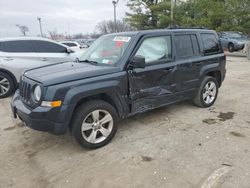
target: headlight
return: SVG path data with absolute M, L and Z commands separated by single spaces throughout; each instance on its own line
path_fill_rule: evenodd
M 41 99 L 41 95 L 42 91 L 40 86 L 38 85 L 37 85 L 34 90 L 34 98 L 36 102 L 39 102 Z

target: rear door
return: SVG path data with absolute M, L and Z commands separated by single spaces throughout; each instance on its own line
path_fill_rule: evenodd
M 212 71 L 214 68 L 215 71 L 219 69 L 220 67 L 220 63 L 225 63 L 225 56 L 221 47 L 218 36 L 214 33 L 210 32 L 212 33 L 202 33 L 200 34 L 202 43 L 203 45 L 203 61 L 207 67 L 210 67 L 210 71 Z
M 36 52 L 35 52 L 33 44 L 31 40 L 14 40 L 12 41 L 5 41 L 0 43 L 0 51 L 1 67 L 11 72 L 15 75 L 18 82 L 19 82 L 20 77 L 23 72 L 28 69 L 36 67 L 39 67 L 41 64 Z
M 41 64 L 44 65 L 56 63 L 75 60 L 75 59 L 73 56 L 73 54 L 67 53 L 67 48 L 62 45 L 52 42 L 48 41 L 36 40 L 34 42 L 34 47 L 39 57 L 40 61 Z
M 142 39 L 141 40 L 134 53 L 133 56 L 141 56 L 145 57 L 146 64 L 146 68 L 137 68 L 128 71 L 130 93 L 129 93 L 131 101 L 132 109 L 132 113 L 135 113 L 144 111 L 164 105 L 168 103 L 174 102 L 176 100 L 174 94 L 176 90 L 175 78 L 176 70 L 176 66 L 173 60 L 172 51 L 172 44 L 171 35 L 166 35 L 162 36 L 147 36 Z
M 176 55 L 176 60 L 178 72 L 177 77 L 178 86 L 177 90 L 182 93 L 185 98 L 189 96 L 189 94 L 192 95 L 199 85 L 199 74 L 204 62 L 202 61 L 200 47 L 198 41 L 197 34 L 195 33 L 184 34 L 182 33 L 178 33 L 174 35 L 174 40 Z

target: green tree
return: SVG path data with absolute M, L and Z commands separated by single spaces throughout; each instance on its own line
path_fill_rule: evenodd
M 129 0 L 127 4 L 130 10 L 130 12 L 128 12 L 127 11 L 125 20 L 133 27 L 137 28 L 138 29 L 151 29 L 156 28 L 167 27 L 170 23 L 170 8 L 171 8 L 170 4 L 170 0 Z
M 250 33 L 250 0 L 188 0 L 184 1 L 179 0 L 175 1 L 174 17 L 174 21 L 175 22 L 171 23 L 170 17 L 171 5 L 170 0 L 129 0 L 127 4 L 130 10 L 130 12 L 126 14 L 126 20 L 134 27 L 138 29 L 164 28 L 171 24 L 176 24 L 182 26 L 202 26 L 217 30 L 218 31 L 226 30 L 230 30 L 241 31 L 246 33 Z

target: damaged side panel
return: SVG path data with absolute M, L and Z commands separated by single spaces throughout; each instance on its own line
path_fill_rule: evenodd
M 144 69 L 136 69 L 128 71 L 129 84 L 131 105 L 132 109 L 131 110 L 132 114 L 145 111 L 176 101 L 176 98 L 174 94 L 176 92 L 177 84 L 175 77 L 177 69 L 175 65 L 170 65 L 170 62 L 168 66 L 164 65 L 165 66 L 159 65 L 149 66 Z

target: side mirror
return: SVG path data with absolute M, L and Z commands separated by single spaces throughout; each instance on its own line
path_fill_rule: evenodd
M 136 68 L 145 68 L 145 57 L 141 56 L 134 56 L 131 61 L 131 67 Z
M 87 44 L 83 44 L 82 46 L 81 44 L 81 49 L 84 48 L 88 48 L 89 46 Z
M 66 51 L 66 53 L 70 53 L 68 54 L 75 52 L 69 48 L 67 48 Z

